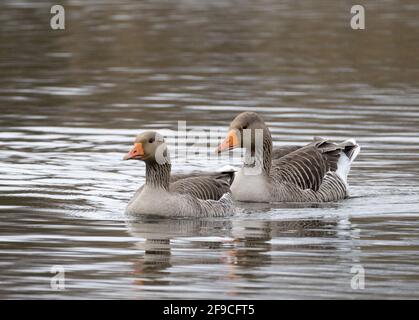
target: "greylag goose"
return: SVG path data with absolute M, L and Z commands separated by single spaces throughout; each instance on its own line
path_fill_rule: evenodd
M 140 215 L 145 214 L 163 216 L 185 216 L 200 217 L 223 216 L 229 215 L 233 212 L 231 194 L 229 189 L 231 181 L 229 174 L 215 174 L 201 175 L 193 174 L 189 176 L 184 175 L 171 177 L 171 167 L 170 158 L 166 143 L 161 135 L 153 131 L 149 131 L 141 134 L 136 137 L 133 148 L 124 156 L 123 160 L 128 160 L 132 159 L 144 161 L 146 168 L 146 181 L 144 185 L 140 187 L 128 204 L 126 209 L 126 213 L 132 215 Z
M 272 156 L 273 150 L 271 134 L 263 119 L 255 112 L 245 112 L 240 114 L 232 121 L 226 139 L 216 148 L 218 153 L 240 147 L 246 149 L 244 163 L 241 169 L 236 173 L 231 189 L 234 200 L 253 202 L 325 202 L 343 199 L 348 196 L 348 189 L 347 178 L 351 164 L 361 150 L 353 138 L 337 144 L 333 143 L 321 138 L 315 137 L 314 141 L 303 147 L 292 146 L 283 148 L 283 152 L 278 151 L 275 160 Z

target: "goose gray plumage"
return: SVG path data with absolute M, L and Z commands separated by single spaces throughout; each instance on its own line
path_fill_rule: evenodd
M 256 112 L 245 112 L 240 114 L 232 121 L 226 139 L 216 148 L 218 153 L 240 147 L 246 149 L 245 158 L 243 166 L 236 174 L 231 189 L 234 200 L 254 202 L 325 202 L 343 199 L 348 196 L 348 190 L 347 177 L 351 164 L 361 150 L 353 138 L 337 144 L 316 136 L 312 142 L 305 146 L 291 146 L 273 151 L 271 134 L 263 119 Z
M 199 217 L 226 216 L 233 213 L 232 199 L 230 193 L 231 173 L 219 173 L 200 175 L 198 174 L 171 176 L 171 167 L 170 158 L 166 143 L 161 135 L 153 131 L 149 131 L 141 134 L 136 137 L 133 148 L 124 156 L 123 160 L 128 160 L 132 159 L 144 161 L 146 166 L 146 181 L 144 185 L 140 187 L 128 204 L 126 209 L 126 213 L 132 215 L 140 215 L 145 214 L 163 216 L 182 216 Z

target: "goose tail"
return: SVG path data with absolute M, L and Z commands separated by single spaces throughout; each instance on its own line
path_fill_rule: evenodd
M 227 177 L 228 177 L 228 182 L 231 187 L 235 177 L 235 173 L 239 170 L 238 169 L 234 167 L 229 165 L 226 165 L 216 171 L 220 172 L 219 173 Z
M 232 206 L 233 204 L 233 200 L 232 196 L 230 192 L 229 192 L 227 193 L 226 193 L 221 197 L 219 201 L 223 204 L 227 206 Z
M 361 149 L 359 145 L 357 144 L 355 139 L 351 138 L 341 143 L 339 146 L 343 148 L 337 163 L 337 168 L 336 172 L 347 185 L 347 179 L 351 166 L 353 162 L 357 157 Z
M 222 217 L 229 216 L 233 215 L 235 211 L 234 209 L 232 196 L 230 192 L 224 193 L 222 197 L 218 200 L 198 200 L 201 204 L 204 216 L 209 217 Z

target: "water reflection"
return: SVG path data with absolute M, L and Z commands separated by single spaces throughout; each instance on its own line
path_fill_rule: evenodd
M 185 269 L 193 273 L 201 269 L 206 269 L 214 265 L 223 270 L 220 274 L 216 276 L 216 280 L 237 283 L 260 279 L 263 275 L 254 274 L 254 269 L 267 268 L 278 262 L 271 255 L 272 251 L 288 253 L 292 251 L 329 250 L 338 250 L 337 245 L 332 242 L 328 244 L 320 238 L 335 239 L 338 235 L 339 229 L 335 229 L 339 221 L 305 220 L 276 221 L 240 220 L 187 220 L 159 219 L 150 219 L 132 220 L 127 222 L 127 229 L 131 236 L 139 240 L 135 245 L 139 255 L 133 263 L 133 275 L 135 279 L 134 283 L 149 290 L 151 286 L 176 285 L 177 275 L 178 270 Z M 253 290 L 263 290 L 264 286 L 254 285 Z M 239 294 L 233 290 L 228 295 Z M 349 236 L 341 235 L 341 239 Z

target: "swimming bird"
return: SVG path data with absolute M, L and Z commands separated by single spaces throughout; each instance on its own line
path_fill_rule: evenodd
M 270 131 L 261 116 L 254 112 L 242 112 L 231 122 L 228 133 L 224 141 L 216 149 L 217 153 L 236 148 L 245 148 L 245 157 L 243 166 L 236 174 L 231 189 L 234 200 L 253 202 L 325 202 L 339 200 L 348 197 L 348 186 L 347 177 L 352 163 L 361 149 L 353 138 L 340 143 L 333 143 L 325 139 L 317 137 L 310 143 L 304 146 L 292 146 L 279 149 L 274 153 Z
M 138 135 L 135 139 L 133 148 L 124 156 L 123 160 L 140 160 L 144 162 L 146 167 L 146 183 L 140 187 L 128 204 L 125 212 L 130 215 L 141 215 L 145 214 L 169 217 L 174 216 L 202 217 L 225 216 L 232 214 L 233 210 L 232 200 L 229 188 L 232 180 L 231 173 L 197 173 L 186 175 L 171 176 L 171 166 L 169 152 L 163 136 L 153 131 L 148 131 Z

